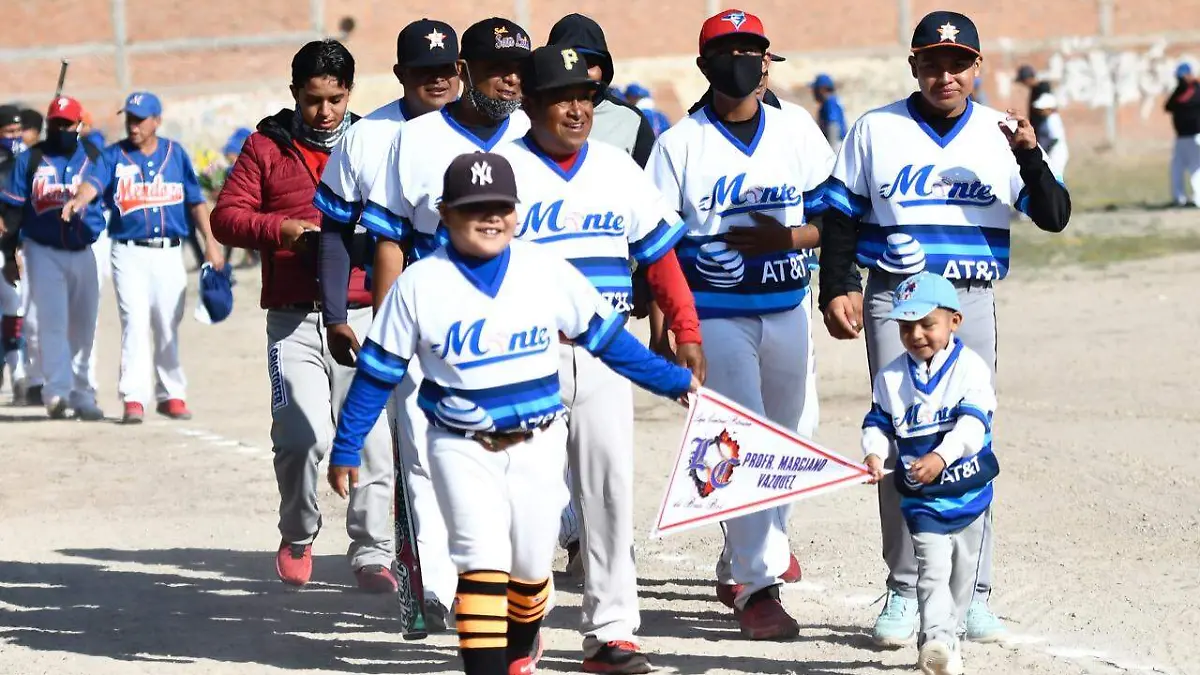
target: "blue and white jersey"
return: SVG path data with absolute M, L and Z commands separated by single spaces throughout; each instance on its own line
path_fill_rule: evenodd
M 587 143 L 582 147 L 571 170 L 563 169 L 527 136 L 497 149 L 512 165 L 516 179 L 518 197 L 516 238 L 546 245 L 573 264 L 623 314 L 633 310 L 630 257 L 640 266 L 650 265 L 672 249 L 685 232 L 682 221 L 644 171 L 623 151 L 604 143 Z
M 186 238 L 191 230 L 187 207 L 205 201 L 191 160 L 183 146 L 167 138 L 159 138 L 154 152 L 147 156 L 125 139 L 110 146 L 103 151 L 104 162 L 96 164 L 85 178 L 94 182 L 100 189 L 106 206 L 110 210 L 109 237 L 116 241 L 168 238 Z
M 525 134 L 529 129 L 529 121 L 524 112 L 519 110 L 506 119 L 492 138 L 485 142 L 456 121 L 450 113 L 451 104 L 437 113 L 427 114 L 405 123 L 393 140 L 388 152 L 388 159 L 380 165 L 378 173 L 372 181 L 360 221 L 367 230 L 379 237 L 396 241 L 412 238 L 413 257 L 418 260 L 441 246 L 436 236 L 441 221 L 437 207 L 441 197 L 444 173 L 452 160 L 462 154 L 490 151 Z
M 398 279 L 381 306 L 359 357 L 358 368 L 386 383 L 399 384 L 412 358 L 418 358 L 424 373 L 417 400 L 432 424 L 464 431 L 509 431 L 532 428 L 551 420 L 565 411 L 559 389 L 559 331 L 591 351 L 603 348 L 623 329 L 624 320 L 576 269 L 548 248 L 515 240 L 503 255 L 494 283 L 489 285 L 473 273 L 449 245 L 439 249 L 413 264 Z
M 402 126 L 410 117 L 403 98 L 380 107 L 352 124 L 330 154 L 312 203 L 323 215 L 337 222 L 356 225 L 356 232 L 363 229 L 358 223 L 370 185 L 379 170 L 379 166 L 387 159 L 390 146 Z
M 825 203 L 862 222 L 856 255 L 858 263 L 871 269 L 885 252 L 887 235 L 902 231 L 917 240 L 927 255 L 927 270 L 952 279 L 999 280 L 1006 276 L 1010 264 L 1010 209 L 1024 210 L 1027 199 L 1016 159 L 998 124 L 1005 121 L 1005 113 L 969 101 L 963 116 L 945 136 L 939 136 L 916 112 L 914 96 L 866 113 L 853 126 L 841 148 L 825 196 Z
M 28 149 L 17 155 L 5 185 L 0 186 L 0 201 L 22 208 L 20 236 L 46 246 L 66 250 L 83 250 L 96 241 L 105 228 L 105 221 L 102 205 L 95 200 L 69 223 L 63 223 L 61 216 L 62 207 L 75 196 L 79 185 L 94 166 L 87 156 L 83 143 L 78 143 L 75 153 L 68 157 L 43 154 L 35 171 L 31 186 L 27 181 L 31 153 Z
M 882 369 L 875 378 L 872 409 L 864 418 L 863 428 L 878 428 L 895 443 L 899 458 L 893 478 L 901 495 L 901 511 L 913 532 L 953 532 L 967 526 L 989 508 L 993 494 L 992 481 L 1000 471 L 992 446 L 992 419 L 996 404 L 991 372 L 984 360 L 955 337 L 947 347 L 934 357 L 931 365 L 916 362 L 906 353 Z M 937 448 L 962 416 L 973 416 L 983 424 L 985 434 L 981 451 L 958 459 L 945 468 L 940 479 L 926 486 L 909 479 L 908 468 L 913 461 Z
M 806 224 L 806 210 L 819 207 L 821 185 L 828 179 L 835 155 L 809 115 L 802 116 L 770 106 L 760 106 L 759 128 L 748 146 L 728 131 L 707 105 L 659 135 L 646 169 L 675 210 L 682 214 L 688 231 L 676 249 L 701 319 L 760 315 L 790 310 L 803 302 L 808 290 L 809 275 L 801 251 L 794 250 L 747 258 L 727 246 L 723 237 L 730 227 L 755 226 L 751 212 L 767 214 L 790 228 Z

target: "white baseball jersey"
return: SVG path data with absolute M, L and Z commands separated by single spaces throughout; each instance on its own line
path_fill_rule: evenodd
M 898 232 L 909 234 L 920 243 L 927 257 L 926 269 L 952 279 L 999 280 L 1008 274 L 1010 246 L 1009 221 L 1012 207 L 1024 211 L 1027 200 L 1016 160 L 1006 138 L 997 125 L 1005 120 L 1004 113 L 971 101 L 955 126 L 944 136 L 940 136 L 916 113 L 914 96 L 868 112 L 853 125 L 842 146 L 825 195 L 826 204 L 862 222 L 856 255 L 859 264 L 874 268 L 886 250 L 887 235 Z
M 678 215 L 645 173 L 626 153 L 605 143 L 585 143 L 569 172 L 563 169 L 526 137 L 497 148 L 497 152 L 508 159 L 516 175 L 519 196 L 517 238 L 550 246 L 585 275 L 620 313 L 632 311 L 632 286 L 629 260 L 631 256 L 641 266 L 655 262 L 672 249 L 683 235 L 684 227 Z
M 485 152 L 522 136 L 529 130 L 529 119 L 522 110 L 513 113 L 490 140 L 484 141 L 455 121 L 448 106 L 437 113 L 432 113 L 407 122 L 393 140 L 387 161 L 381 164 L 378 174 L 373 180 L 362 215 L 362 225 L 378 236 L 397 241 L 412 237 L 414 258 L 419 259 L 439 247 L 435 234 L 440 223 L 440 215 L 437 209 L 441 196 L 444 173 L 452 160 L 462 154 Z
M 802 116 L 767 105 L 760 105 L 759 129 L 749 146 L 730 133 L 707 104 L 659 136 L 646 169 L 677 211 L 681 212 L 688 230 L 677 250 L 701 319 L 757 315 L 786 311 L 799 305 L 807 294 L 808 276 L 801 251 L 773 253 L 747 259 L 724 243 L 724 235 L 731 226 L 755 226 L 751 213 L 760 212 L 773 217 L 791 228 L 806 224 L 805 211 L 820 204 L 820 188 L 827 179 L 834 161 L 833 153 L 811 116 Z
M 326 216 L 341 223 L 357 225 L 371 182 L 378 173 L 380 164 L 388 158 L 388 150 L 403 124 L 410 118 L 403 99 L 398 99 L 377 109 L 353 124 L 330 154 L 314 199 L 314 206 Z
M 359 358 L 359 368 L 385 382 L 400 382 L 411 358 L 418 358 L 425 376 L 418 393 L 419 404 L 432 424 L 459 430 L 506 431 L 536 427 L 563 413 L 559 386 L 559 331 L 593 351 L 605 345 L 623 328 L 624 318 L 568 262 L 547 248 L 514 240 L 501 259 L 496 279 L 491 286 L 472 273 L 451 246 L 442 247 L 411 266 L 400 276 L 380 308 Z

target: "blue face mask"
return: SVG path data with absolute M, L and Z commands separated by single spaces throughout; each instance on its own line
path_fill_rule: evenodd
M 14 137 L 12 138 L 0 138 L 0 148 L 15 156 L 28 148 L 20 137 Z

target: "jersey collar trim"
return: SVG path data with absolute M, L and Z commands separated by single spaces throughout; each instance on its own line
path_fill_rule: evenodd
M 763 109 L 763 105 L 759 101 L 759 124 L 751 143 L 747 145 L 743 143 L 729 131 L 709 104 L 704 105 L 703 112 L 711 124 L 735 147 L 748 156 L 752 156 L 763 134 L 765 123 L 766 114 Z
M 569 170 L 565 170 L 537 144 L 531 133 L 527 133 L 523 140 L 526 147 L 548 167 L 565 181 L 570 181 L 579 171 L 582 167 L 588 152 L 589 143 L 586 141 L 577 154 L 574 162 Z
M 410 111 L 406 103 L 406 97 L 402 97 L 396 101 L 401 118 L 404 122 L 410 121 L 412 118 Z
M 485 141 L 457 122 L 452 115 L 450 110 L 451 106 L 448 105 L 442 108 L 441 113 L 444 118 L 450 127 L 466 138 L 482 150 L 487 152 L 497 145 L 505 135 L 511 118 L 506 117 L 490 140 Z
M 491 298 L 496 297 L 506 275 L 511 255 L 511 249 L 507 248 L 501 253 L 494 279 L 489 283 L 483 279 L 467 265 L 463 257 L 451 244 L 447 244 L 445 248 L 448 256 L 463 276 L 478 290 Z
M 918 110 L 915 103 L 915 97 L 921 95 L 915 92 L 906 101 L 907 110 L 910 116 L 929 137 L 942 148 L 947 147 L 967 124 L 973 111 L 974 104 L 969 98 L 964 112 L 955 124 L 944 136 L 940 136 L 925 120 Z
M 918 375 L 918 365 L 910 355 L 906 355 L 909 374 L 914 386 L 923 394 L 930 395 L 935 391 L 943 378 L 956 362 L 963 348 L 962 340 L 952 336 L 953 347 L 947 347 L 949 354 L 936 372 L 931 373 L 928 382 L 922 382 Z M 933 357 L 935 362 L 941 354 L 946 353 L 946 349 Z

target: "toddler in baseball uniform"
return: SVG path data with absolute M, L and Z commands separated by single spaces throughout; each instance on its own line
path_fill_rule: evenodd
M 991 525 L 992 482 L 1000 470 L 992 448 L 992 417 L 997 403 L 989 366 L 954 335 L 963 320 L 958 294 L 949 279 L 926 271 L 904 280 L 896 289 L 890 319 L 898 322 L 900 338 L 906 352 L 876 374 L 872 408 L 863 421 L 862 448 L 875 482 L 883 478 L 884 461 L 893 449 L 899 454 L 895 472 L 885 480 L 894 480 L 900 495 L 900 509 L 910 531 L 918 567 L 917 596 L 920 620 L 918 668 L 926 675 L 959 675 L 964 669 L 957 641 L 975 590 L 984 534 Z
M 425 375 L 418 391 L 418 403 L 428 422 L 426 437 L 434 491 L 448 527 L 450 556 L 458 571 L 456 618 L 461 658 L 467 675 L 523 675 L 534 671 L 534 644 L 550 595 L 550 575 L 559 529 L 559 515 L 569 498 L 563 478 L 568 433 L 559 382 L 559 335 L 582 346 L 614 371 L 656 394 L 677 398 L 700 386 L 690 371 L 654 355 L 623 328 L 625 319 L 586 277 L 560 255 L 539 243 L 515 241 L 517 185 L 511 164 L 497 153 L 470 153 L 455 158 L 445 172 L 439 209 L 450 242 L 404 270 L 384 299 L 358 356 L 357 372 L 343 406 L 330 460 L 329 481 L 345 497 L 347 479 L 353 484 L 364 438 L 413 359 L 418 357 Z

